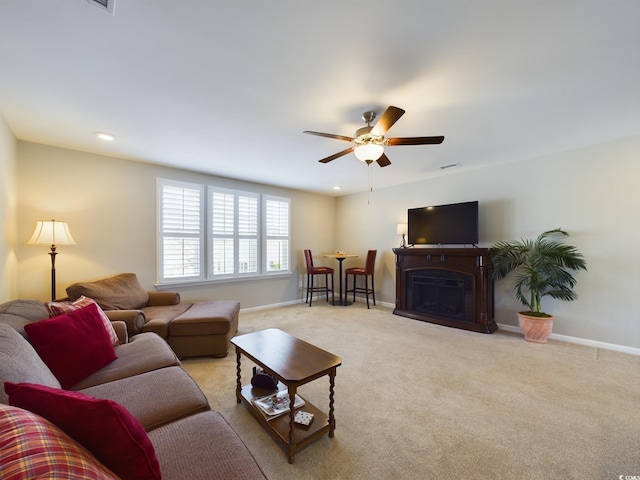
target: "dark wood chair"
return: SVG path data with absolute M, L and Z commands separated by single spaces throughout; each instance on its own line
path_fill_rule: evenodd
M 377 250 L 369 250 L 366 259 L 366 263 L 364 267 L 357 267 L 347 268 L 345 271 L 345 297 L 349 292 L 353 292 L 353 300 L 355 303 L 356 293 L 364 293 L 366 297 L 367 308 L 370 308 L 369 301 L 369 295 L 372 295 L 374 307 L 376 304 L 375 300 L 374 281 L 374 275 L 375 261 Z M 357 287 L 357 276 L 364 276 L 364 287 Z M 348 279 L 351 274 L 353 277 L 353 288 L 349 289 Z M 369 287 L 369 276 L 371 279 L 371 284 Z
M 331 290 L 332 302 L 335 303 L 334 292 L 334 272 L 333 268 L 327 267 L 314 267 L 312 254 L 310 250 L 304 250 L 307 272 L 307 280 L 306 301 L 311 307 L 313 294 L 315 292 L 325 292 L 326 300 L 329 301 L 328 295 Z M 314 277 L 317 275 L 324 275 L 325 279 L 324 286 L 314 286 Z M 328 279 L 331 274 L 331 288 L 329 288 Z

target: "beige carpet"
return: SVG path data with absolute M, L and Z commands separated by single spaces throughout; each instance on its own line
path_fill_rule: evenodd
M 242 438 L 269 479 L 611 479 L 640 474 L 640 357 L 555 341 L 542 345 L 525 342 L 520 335 L 498 331 L 490 336 L 439 326 L 393 315 L 389 308 L 378 306 L 369 310 L 360 302 L 348 307 L 333 307 L 320 300 L 312 306 L 299 305 L 241 314 L 239 335 L 274 326 L 342 357 L 336 380 L 335 401 L 337 427 L 333 440 L 325 436 L 297 454 L 294 465 L 289 465 L 283 451 L 243 406 L 235 404 L 235 353 L 223 359 L 202 358 L 185 360 L 182 365 L 198 382 L 214 408 L 222 413 Z M 328 377 L 303 386 L 298 392 L 317 406 L 328 406 Z M 243 358 L 244 383 L 249 383 L 251 362 Z

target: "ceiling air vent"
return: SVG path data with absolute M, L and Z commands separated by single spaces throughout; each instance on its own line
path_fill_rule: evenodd
M 111 15 L 115 15 L 115 4 L 116 0 L 87 0 L 87 4 L 88 3 L 97 7 L 111 14 Z
M 461 166 L 461 164 L 459 163 L 450 163 L 452 164 L 442 165 L 438 167 L 442 170 L 443 170 L 447 169 Z

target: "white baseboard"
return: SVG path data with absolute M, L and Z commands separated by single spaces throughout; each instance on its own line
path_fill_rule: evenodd
M 628 354 L 640 356 L 640 348 L 637 348 L 614 344 L 576 337 L 552 333 L 549 337 L 550 339 L 592 347 L 615 351 Z M 499 329 L 510 332 L 521 333 L 520 327 L 502 324 L 498 324 Z

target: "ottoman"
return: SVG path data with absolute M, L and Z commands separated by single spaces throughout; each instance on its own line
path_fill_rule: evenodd
M 237 334 L 240 305 L 239 301 L 225 300 L 218 300 L 209 302 L 197 302 L 170 322 L 167 341 L 177 356 L 181 359 L 186 357 L 203 356 L 226 357 L 230 339 Z

